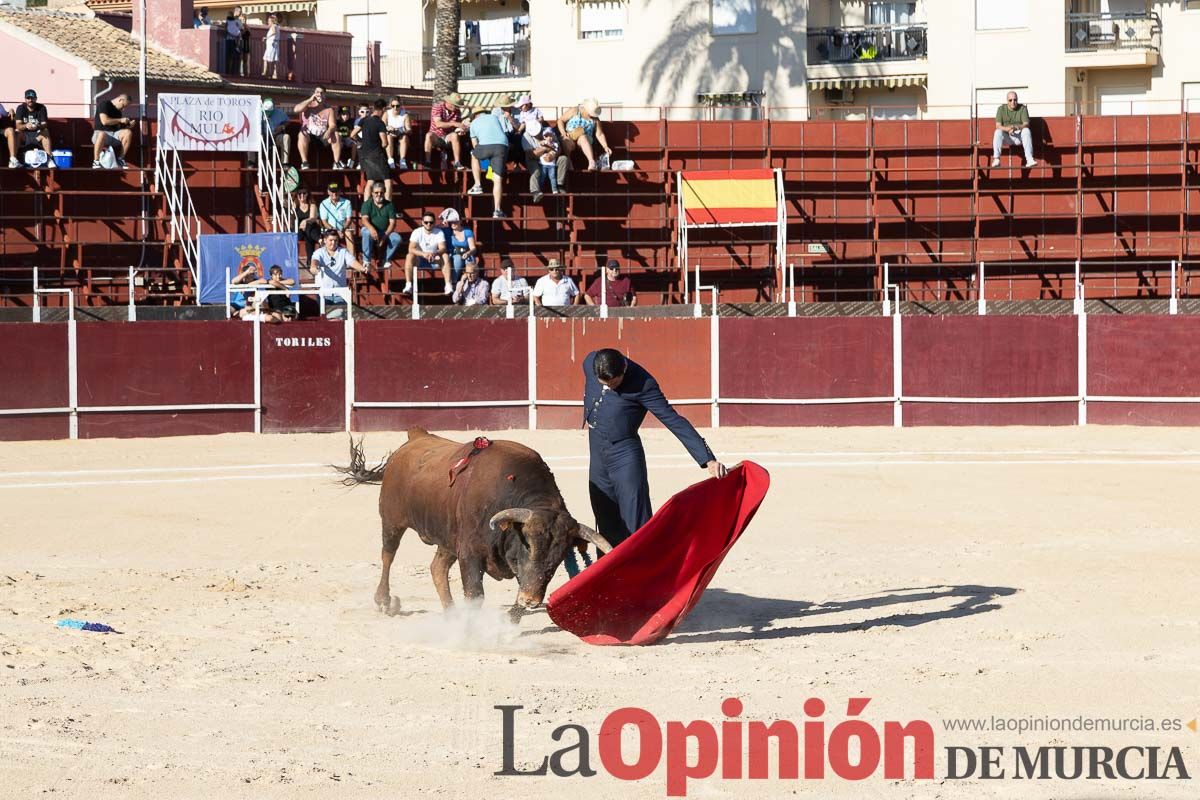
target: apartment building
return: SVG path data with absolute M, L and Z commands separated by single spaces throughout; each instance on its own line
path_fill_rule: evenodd
M 977 108 L 988 115 L 1015 88 L 1036 114 L 1093 113 L 1171 113 L 1185 104 L 1200 111 L 1200 61 L 1192 50 L 1200 39 L 1200 0 L 463 0 L 459 39 L 460 91 L 477 100 L 529 91 L 545 109 L 571 105 L 586 97 L 596 96 L 616 117 L 644 116 L 663 106 L 676 118 L 756 117 L 766 112 L 776 119 L 890 117 L 961 118 Z M 288 27 L 351 32 L 356 76 L 366 76 L 366 41 L 380 41 L 384 86 L 430 86 L 436 0 L 269 0 L 242 4 L 254 20 L 278 11 Z M 94 9 L 129 9 L 130 0 L 89 0 Z M 223 15 L 237 0 L 210 0 L 215 15 Z

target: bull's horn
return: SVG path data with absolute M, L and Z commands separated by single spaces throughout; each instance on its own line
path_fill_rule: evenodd
M 525 508 L 509 508 L 496 513 L 489 519 L 489 526 L 492 530 L 496 530 L 498 524 L 505 521 L 509 521 L 523 524 L 527 524 L 532 517 L 534 513 L 531 509 Z
M 590 542 L 595 545 L 600 550 L 606 553 L 612 550 L 613 546 L 601 535 L 593 529 L 581 523 L 578 526 L 578 536 L 586 541 Z

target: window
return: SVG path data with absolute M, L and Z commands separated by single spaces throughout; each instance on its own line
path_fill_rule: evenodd
M 867 8 L 867 25 L 884 25 L 903 26 L 911 24 L 915 21 L 916 13 L 916 2 L 871 2 Z
M 579 4 L 579 39 L 608 39 L 619 38 L 623 36 L 627 18 L 627 3 L 622 0 L 590 0 Z
M 1029 27 L 1029 0 L 975 0 L 976 8 L 976 30 L 997 30 Z
M 712 0 L 711 6 L 712 20 L 712 31 L 713 35 L 728 34 L 756 33 L 757 0 Z

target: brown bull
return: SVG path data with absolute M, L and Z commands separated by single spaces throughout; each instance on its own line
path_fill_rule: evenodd
M 517 578 L 518 590 L 515 609 L 529 608 L 542 603 L 548 583 L 572 545 L 589 542 L 606 552 L 612 547 L 593 529 L 581 524 L 569 514 L 549 467 L 534 450 L 512 441 L 494 441 L 482 449 L 436 436 L 416 427 L 408 431 L 408 441 L 374 469 L 366 469 L 361 444 L 351 446 L 351 465 L 343 470 L 347 484 L 382 482 L 379 505 L 382 527 L 382 573 L 374 599 L 381 611 L 397 613 L 400 601 L 390 595 L 389 572 L 402 536 L 407 529 L 413 528 L 424 543 L 438 548 L 429 569 L 443 609 L 453 604 L 448 582 L 449 568 L 459 561 L 464 597 L 470 602 L 482 602 L 484 573 L 498 580 Z

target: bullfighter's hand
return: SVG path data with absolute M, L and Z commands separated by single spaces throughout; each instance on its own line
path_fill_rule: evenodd
M 726 466 L 718 461 L 714 460 L 707 463 L 706 467 L 712 477 L 719 478 L 724 478 L 727 474 L 727 470 Z

